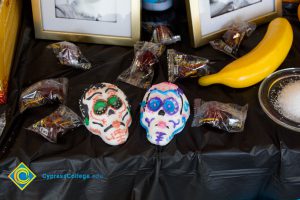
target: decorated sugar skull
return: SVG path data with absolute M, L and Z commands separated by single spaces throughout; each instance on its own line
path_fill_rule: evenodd
M 153 86 L 149 89 L 145 95 L 141 106 L 141 110 L 140 121 L 142 126 L 146 129 L 147 133 L 147 138 L 151 143 L 162 146 L 167 145 L 171 141 L 174 136 L 182 131 L 189 117 L 190 113 L 190 108 L 189 103 L 186 97 L 178 86 L 171 83 L 165 82 Z
M 117 86 L 107 83 L 102 83 L 93 85 L 85 91 L 80 101 L 79 101 L 82 114 L 84 118 L 84 123 L 88 130 L 92 133 L 101 137 L 107 144 L 112 145 L 118 145 L 124 143 L 127 139 L 129 134 L 128 132 L 128 128 L 131 124 L 132 120 L 130 113 L 130 108 L 128 103 L 127 98 L 123 92 Z

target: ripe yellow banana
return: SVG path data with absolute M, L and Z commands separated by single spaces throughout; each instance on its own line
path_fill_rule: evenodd
M 292 44 L 293 40 L 293 32 L 292 28 L 290 24 L 286 19 L 282 18 L 276 18 L 269 24 L 267 32 L 261 42 L 251 51 L 247 54 L 224 67 L 221 71 L 215 74 L 210 75 L 202 77 L 198 80 L 200 85 L 205 86 L 218 83 L 226 85 L 235 88 L 242 88 L 251 86 L 261 81 L 266 77 L 272 73 L 280 66 L 287 56 Z

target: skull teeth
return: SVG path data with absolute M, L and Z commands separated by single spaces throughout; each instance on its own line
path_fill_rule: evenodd
M 164 137 L 165 134 L 166 136 L 166 133 L 160 132 L 156 132 L 157 137 L 155 141 L 156 141 L 158 145 L 163 139 Z

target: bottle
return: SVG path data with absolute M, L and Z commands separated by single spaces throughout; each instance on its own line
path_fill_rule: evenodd
M 145 10 L 154 11 L 164 11 L 170 8 L 173 4 L 173 0 L 143 0 L 143 4 L 142 5 Z

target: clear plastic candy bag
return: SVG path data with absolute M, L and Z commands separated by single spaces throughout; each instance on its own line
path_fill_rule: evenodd
M 62 42 L 54 43 L 47 46 L 47 48 L 51 48 L 58 59 L 62 65 L 70 66 L 76 68 L 87 70 L 91 68 L 92 66 L 85 56 L 84 57 L 82 53 L 79 48 L 79 47 L 74 44 L 69 42 L 64 41 Z
M 206 102 L 201 99 L 194 99 L 194 117 L 192 127 L 198 127 L 204 124 L 208 124 L 216 128 L 230 132 L 241 132 L 244 130 L 244 126 L 247 115 L 248 105 L 241 106 L 234 104 L 228 104 L 215 101 Z
M 165 26 L 170 26 L 170 24 L 163 20 L 164 21 L 144 21 L 142 22 L 142 26 L 143 30 L 150 34 L 153 34 L 153 32 L 155 28 L 156 27 L 160 25 Z M 154 16 L 157 17 L 159 16 Z
M 68 130 L 76 128 L 82 125 L 82 122 L 79 116 L 75 113 L 69 108 L 63 105 L 61 105 L 58 109 L 48 116 L 28 127 L 27 130 L 29 130 L 39 134 L 45 138 L 50 142 L 55 143 L 57 143 L 57 138 L 61 135 L 65 134 Z
M 238 58 L 237 56 L 237 52 L 236 50 L 238 49 L 234 49 L 228 45 L 222 40 L 220 39 L 215 39 L 217 40 L 210 41 L 211 46 L 215 49 L 221 51 L 226 54 L 236 59 Z
M 6 116 L 4 111 L 1 115 L 0 113 L 0 138 L 6 125 Z
M 222 37 L 222 39 L 217 39 L 213 41 L 210 41 L 211 46 L 215 49 L 223 52 L 231 56 L 236 59 L 238 57 L 239 57 L 238 53 L 239 47 L 246 35 L 246 37 L 248 37 L 254 32 L 256 28 L 256 24 L 248 22 L 236 22 L 229 27 Z
M 138 42 L 135 46 L 135 57 L 130 67 L 121 73 L 121 74 L 118 78 L 118 80 L 138 87 L 146 89 L 150 87 L 153 79 L 154 73 L 154 64 L 158 63 L 159 59 L 159 57 L 163 54 L 165 47 L 164 45 L 158 43 L 144 42 Z
M 32 85 L 23 91 L 20 97 L 19 104 L 20 111 L 21 113 L 25 111 L 25 110 L 29 108 L 38 107 L 44 105 L 48 103 L 52 103 L 57 101 L 61 103 L 64 103 L 66 99 L 67 93 L 68 83 L 68 79 L 66 78 L 59 78 L 55 79 L 49 79 L 40 81 Z
M 212 68 L 212 67 L 208 65 L 209 61 L 208 59 L 196 56 L 186 54 L 176 51 L 173 49 L 168 49 L 167 53 L 168 59 L 168 81 L 173 83 L 178 79 L 180 79 L 190 77 L 199 77 L 211 74 L 215 72 L 216 70 Z
M 167 27 L 169 26 L 163 25 L 157 25 L 154 29 L 152 36 L 151 42 L 164 44 L 165 45 L 169 45 L 175 43 L 182 40 L 180 35 L 174 35 L 172 31 Z

